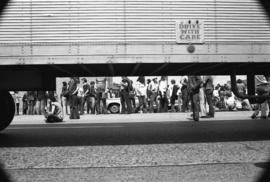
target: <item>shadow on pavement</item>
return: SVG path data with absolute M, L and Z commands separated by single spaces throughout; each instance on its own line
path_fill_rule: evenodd
M 186 122 L 138 123 L 90 124 L 58 124 L 36 125 L 14 125 L 5 130 L 0 133 L 0 147 L 33 147 L 56 146 L 80 146 L 103 145 L 121 145 L 144 144 L 184 143 L 214 142 L 243 141 L 270 140 L 270 120 L 248 120 L 226 121 L 208 121 L 204 120 L 196 123 L 192 121 Z

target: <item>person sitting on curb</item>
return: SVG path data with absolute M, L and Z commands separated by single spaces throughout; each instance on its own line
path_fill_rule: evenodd
M 47 111 L 47 108 L 45 108 L 45 118 L 46 118 L 45 122 L 47 123 L 62 122 L 63 120 L 63 110 L 60 103 L 57 102 L 55 97 L 51 97 L 50 99 L 52 103 L 51 102 L 52 106 L 51 111 Z

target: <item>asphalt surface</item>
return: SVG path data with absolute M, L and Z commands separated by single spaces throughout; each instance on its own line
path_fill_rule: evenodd
M 249 113 L 242 113 L 241 119 L 233 120 L 235 113 L 225 113 L 226 116 L 231 116 L 222 121 L 223 115 L 219 118 L 211 119 L 203 119 L 199 122 L 194 122 L 186 118 L 182 115 L 147 115 L 145 117 L 141 115 L 112 116 L 106 115 L 101 122 L 96 122 L 90 115 L 86 116 L 81 120 L 75 120 L 71 122 L 49 124 L 45 124 L 41 116 L 35 125 L 31 122 L 12 125 L 0 133 L 0 147 L 30 147 L 53 146 L 78 146 L 101 145 L 123 145 L 146 144 L 182 143 L 218 142 L 235 141 L 245 141 L 270 140 L 270 120 L 253 120 L 249 119 Z M 130 121 L 132 117 L 140 121 Z M 86 117 L 90 117 L 88 123 Z M 108 122 L 109 118 L 113 122 Z
M 0 158 L 6 169 L 15 181 L 147 181 L 255 181 L 261 173 L 270 156 L 270 120 L 249 120 L 250 112 L 229 112 L 227 113 L 217 113 L 214 119 L 203 119 L 199 122 L 193 122 L 187 113 L 114 115 L 95 116 L 83 115 L 81 120 L 67 120 L 63 123 L 53 124 L 46 124 L 40 116 L 27 117 L 23 116 L 16 117 L 12 125 L 0 133 Z

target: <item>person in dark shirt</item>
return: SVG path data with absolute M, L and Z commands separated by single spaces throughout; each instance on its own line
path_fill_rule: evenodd
M 189 102 L 190 98 L 189 100 L 188 84 L 188 78 L 186 77 L 184 77 L 181 83 L 182 83 L 181 89 L 182 101 L 182 112 L 187 112 L 189 109 Z
M 77 95 L 78 93 L 78 89 L 77 85 L 78 83 L 78 79 L 75 77 L 71 77 L 71 78 L 68 84 L 68 88 L 70 101 L 70 119 L 80 119 L 79 111 L 79 107 L 78 103 L 79 103 Z
M 34 107 L 36 98 L 35 97 L 35 92 L 33 91 L 28 91 L 27 93 L 27 97 L 28 109 L 28 113 L 26 114 L 31 115 L 35 114 L 34 113 Z
M 96 100 L 96 92 L 95 83 L 96 82 L 92 81 L 90 83 L 89 95 L 89 99 L 90 105 L 91 114 L 95 114 L 95 109 L 96 111 L 95 107 L 96 103 L 95 104 Z
M 209 106 L 209 111 L 208 116 L 210 117 L 214 117 L 215 113 L 215 110 L 213 102 L 213 90 L 214 92 L 213 77 L 211 76 L 205 76 L 204 79 L 204 88 L 205 90 L 206 100 Z
M 106 93 L 105 93 L 107 89 L 107 82 L 106 78 L 96 78 L 96 106 L 97 114 L 107 114 L 106 101 Z
M 130 87 L 131 82 L 130 81 L 127 77 L 124 76 L 123 75 L 122 80 L 120 84 L 121 85 L 120 90 L 120 99 L 122 107 L 121 113 L 124 114 L 130 114 L 132 113 L 132 109 L 131 102 L 129 94 L 130 89 L 131 85 Z
M 23 105 L 23 115 L 27 115 L 28 105 L 27 96 L 27 92 L 25 92 L 22 99 Z
M 194 121 L 199 121 L 199 110 L 200 106 L 199 99 L 199 93 L 200 87 L 202 83 L 202 81 L 201 76 L 189 76 L 188 79 L 188 89 L 190 92 L 191 106 L 192 104 L 193 117 Z
M 172 88 L 171 92 L 172 92 L 170 95 L 171 110 L 173 112 L 177 111 L 175 109 L 175 102 L 178 98 L 177 99 L 178 95 L 177 97 L 177 92 L 179 88 L 175 83 L 175 80 L 171 80 Z
M 87 108 L 87 114 L 89 114 L 90 108 L 90 86 L 87 82 L 87 79 L 86 78 L 82 78 L 83 86 L 83 94 L 81 109 L 81 114 L 84 114 L 84 108 L 86 102 Z

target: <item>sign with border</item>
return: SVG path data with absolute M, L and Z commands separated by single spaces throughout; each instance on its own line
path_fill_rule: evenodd
M 203 20 L 193 19 L 188 19 L 184 20 L 177 20 L 176 23 L 176 43 L 183 44 L 203 44 L 204 42 L 204 22 Z

